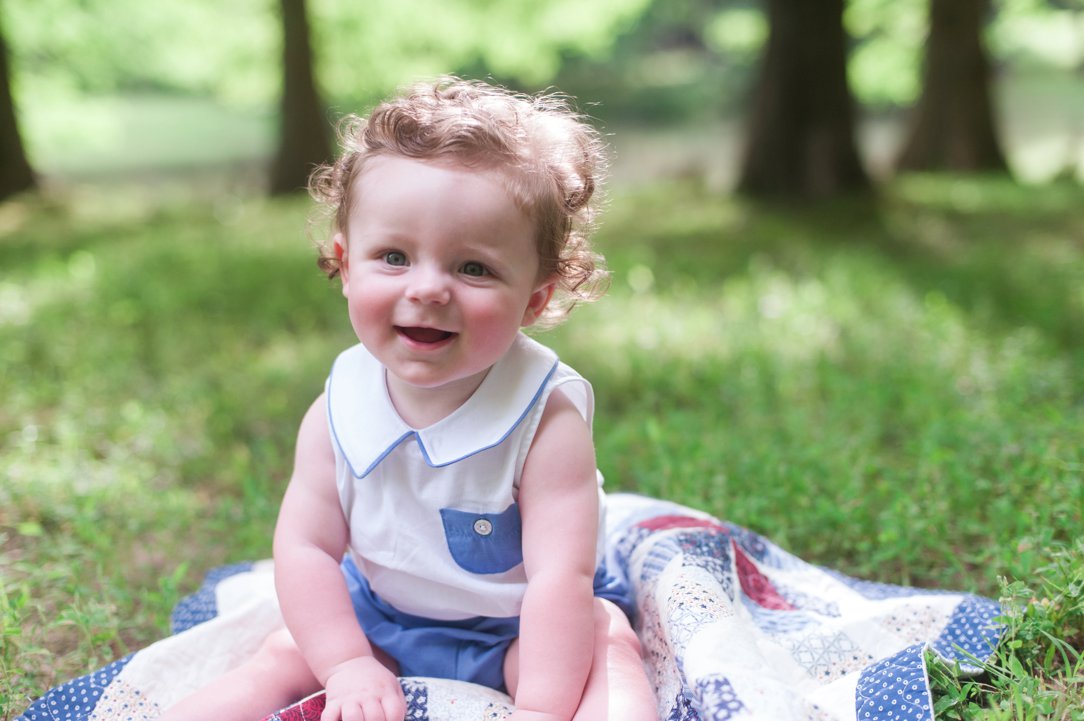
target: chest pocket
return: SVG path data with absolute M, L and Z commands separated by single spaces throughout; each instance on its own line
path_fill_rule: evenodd
M 521 521 L 518 504 L 513 504 L 501 513 L 474 513 L 448 508 L 440 510 L 447 545 L 452 556 L 459 566 L 469 572 L 479 574 L 495 574 L 507 571 L 523 562 Z

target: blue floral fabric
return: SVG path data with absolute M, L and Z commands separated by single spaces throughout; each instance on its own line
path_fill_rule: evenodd
M 1001 636 L 996 602 L 969 594 L 871 583 L 806 563 L 753 532 L 687 507 L 654 499 L 621 494 L 608 497 L 608 569 L 633 589 L 646 668 L 657 695 L 659 721 L 934 721 L 926 664 L 927 650 L 965 670 L 976 670 L 992 653 Z M 173 613 L 172 635 L 96 672 L 59 686 L 31 705 L 17 721 L 151 721 L 167 706 L 252 651 L 265 634 L 281 625 L 268 562 L 217 568 L 199 591 L 181 602 Z M 506 695 L 474 684 L 436 679 L 403 678 L 410 721 L 500 721 L 512 712 L 512 702 Z M 269 717 L 268 721 L 318 720 L 324 701 L 319 693 Z

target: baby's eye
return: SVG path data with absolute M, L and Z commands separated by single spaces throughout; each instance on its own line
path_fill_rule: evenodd
M 397 251 L 389 251 L 384 254 L 383 259 L 386 264 L 392 266 L 407 266 L 407 259 L 404 253 Z
M 471 261 L 464 264 L 461 269 L 462 273 L 468 276 L 477 277 L 482 277 L 488 274 L 488 270 L 482 263 Z

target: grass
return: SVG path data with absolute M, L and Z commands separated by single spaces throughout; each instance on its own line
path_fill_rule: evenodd
M 934 675 L 940 717 L 950 719 L 1079 719 L 1084 702 L 1084 599 L 1084 192 L 1078 184 L 1019 187 L 1002 180 L 914 177 L 893 182 L 876 205 L 854 200 L 812 209 L 769 208 L 713 195 L 694 182 L 615 192 L 599 243 L 615 273 L 610 295 L 542 337 L 596 384 L 598 457 L 610 489 L 632 490 L 696 506 L 765 534 L 804 558 L 873 580 L 972 591 L 1005 599 L 1007 639 L 985 675 L 967 680 L 948 669 Z M 0 719 L 13 718 L 40 692 L 163 636 L 171 606 L 217 564 L 268 556 L 276 508 L 288 474 L 296 425 L 338 351 L 354 341 L 339 295 L 317 272 L 305 233 L 306 200 L 271 201 L 239 195 L 167 201 L 99 189 L 58 200 L 27 198 L 0 206 L 0 632 Z

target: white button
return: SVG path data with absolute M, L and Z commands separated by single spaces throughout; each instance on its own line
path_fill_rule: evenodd
M 481 518 L 476 520 L 473 526 L 475 532 L 482 536 L 487 536 L 491 534 L 493 530 L 492 524 L 488 519 Z

